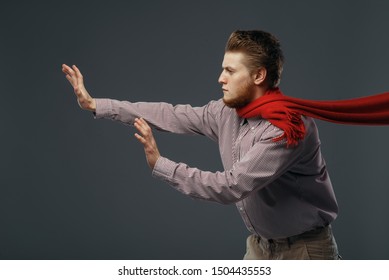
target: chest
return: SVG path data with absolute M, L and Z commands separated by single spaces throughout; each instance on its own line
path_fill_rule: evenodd
M 266 128 L 270 124 L 266 121 L 261 119 L 256 119 L 247 121 L 242 119 L 238 117 L 230 116 L 230 118 L 225 120 L 222 125 L 220 130 L 219 143 L 219 148 L 223 165 L 226 170 L 232 169 L 234 163 L 235 163 L 242 159 L 258 141 L 260 141 L 262 135 Z

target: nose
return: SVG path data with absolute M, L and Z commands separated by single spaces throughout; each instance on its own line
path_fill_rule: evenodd
M 218 79 L 218 83 L 223 84 L 227 83 L 226 82 L 226 79 L 224 74 L 222 73 L 224 72 L 222 72 L 219 77 Z

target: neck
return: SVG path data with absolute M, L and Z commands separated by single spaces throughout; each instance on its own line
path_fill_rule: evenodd
M 261 97 L 267 93 L 269 89 L 267 86 L 261 85 L 256 87 L 253 95 L 253 99 L 250 101 L 253 101 Z

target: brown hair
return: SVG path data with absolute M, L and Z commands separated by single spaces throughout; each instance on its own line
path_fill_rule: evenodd
M 277 87 L 280 81 L 283 66 L 284 58 L 278 39 L 268 32 L 258 30 L 246 31 L 241 31 L 237 30 L 231 34 L 227 42 L 225 50 L 227 52 L 239 51 L 246 54 L 247 62 L 246 66 L 252 71 L 256 71 L 259 67 L 264 67 L 267 72 L 267 83 L 270 88 Z

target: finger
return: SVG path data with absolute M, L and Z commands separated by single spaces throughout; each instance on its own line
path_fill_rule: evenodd
M 140 132 L 138 133 L 141 133 L 143 137 L 146 135 L 147 135 L 147 131 L 146 130 L 139 121 L 139 118 L 137 121 L 136 119 L 134 124 L 135 128 Z
M 152 137 L 152 132 L 150 127 L 141 117 L 140 119 L 136 119 L 135 123 L 138 130 L 142 133 L 143 137 L 148 138 Z
M 138 121 L 138 122 L 142 127 L 144 129 L 151 132 L 151 128 L 148 124 L 143 118 L 139 118 Z
M 135 119 L 134 125 L 139 132 L 142 128 L 142 127 L 138 119 Z
M 62 70 L 65 74 L 68 70 L 69 66 L 65 65 L 67 64 L 62 64 Z
M 134 134 L 138 141 L 144 145 L 146 145 L 147 141 L 140 135 L 137 133 Z
M 75 80 L 75 76 L 74 73 L 72 73 L 66 70 L 64 70 L 63 73 L 67 75 L 72 79 Z
M 72 77 L 68 74 L 65 76 L 68 81 L 73 85 L 73 81 Z
M 145 127 L 144 121 L 143 123 L 141 118 L 136 118 L 135 120 L 135 124 L 137 124 L 140 128 L 144 129 Z
M 139 119 L 141 123 L 145 126 L 149 127 L 148 123 L 141 117 L 140 119 Z
M 71 75 L 75 73 L 74 72 L 70 67 L 65 64 L 64 63 L 62 68 L 63 72 Z
M 83 77 L 80 71 L 75 64 L 74 66 L 73 64 L 73 68 L 75 72 L 77 78 L 81 80 L 83 79 Z
M 64 64 L 62 64 L 62 69 L 66 69 L 70 68 L 68 65 Z
M 63 67 L 62 70 L 63 73 L 68 74 L 69 74 L 69 72 L 67 68 Z

